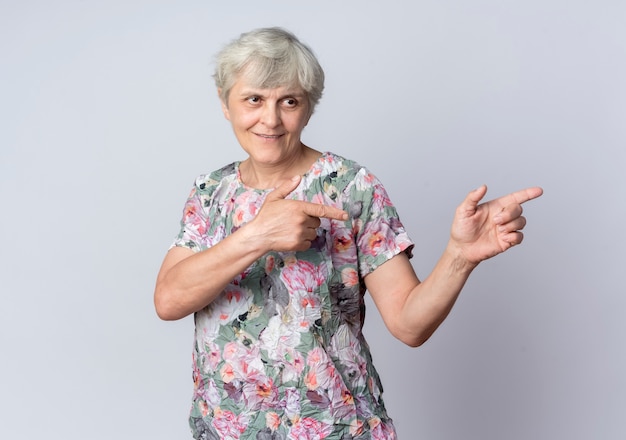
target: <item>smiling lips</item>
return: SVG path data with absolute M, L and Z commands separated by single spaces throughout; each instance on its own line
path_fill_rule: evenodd
M 270 135 L 258 133 L 254 133 L 258 136 L 262 138 L 269 139 L 277 139 L 284 135 L 283 134 L 271 135 Z

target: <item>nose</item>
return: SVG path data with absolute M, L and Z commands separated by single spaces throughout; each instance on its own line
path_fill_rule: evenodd
M 278 105 L 268 102 L 263 107 L 261 116 L 261 120 L 262 124 L 270 128 L 274 128 L 280 125 L 281 123 L 280 113 Z

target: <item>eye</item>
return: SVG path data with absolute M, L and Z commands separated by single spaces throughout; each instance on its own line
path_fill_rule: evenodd
M 298 104 L 298 100 L 292 97 L 288 97 L 290 98 L 286 98 L 282 101 L 284 106 L 287 107 L 292 108 L 297 106 Z
M 258 104 L 261 100 L 262 99 L 258 96 L 251 96 L 246 99 L 248 103 L 253 104 Z

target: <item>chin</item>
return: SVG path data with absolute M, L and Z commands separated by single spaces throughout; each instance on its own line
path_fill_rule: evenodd
M 250 158 L 255 161 L 261 163 L 273 164 L 281 162 L 299 150 L 296 148 L 288 148 L 284 146 L 278 146 L 262 145 L 246 150 Z

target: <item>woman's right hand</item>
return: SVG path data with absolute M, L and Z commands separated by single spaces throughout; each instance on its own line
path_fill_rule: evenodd
M 296 200 L 285 199 L 300 184 L 301 176 L 296 176 L 284 182 L 268 194 L 256 217 L 246 225 L 247 232 L 252 240 L 257 240 L 266 251 L 303 251 L 309 249 L 311 243 L 317 236 L 317 229 L 320 225 L 320 218 L 325 218 L 343 221 L 348 220 L 348 214 L 344 211 L 332 206 Z
M 309 249 L 317 234 L 316 229 L 320 224 L 320 217 L 344 221 L 348 218 L 347 213 L 334 207 L 301 201 L 285 199 L 300 183 L 299 176 L 283 183 L 268 195 L 256 217 L 238 230 L 210 248 L 196 253 L 184 247 L 175 247 L 167 253 L 158 275 L 154 298 L 157 312 L 162 319 L 173 320 L 182 318 L 204 307 L 213 301 L 234 278 L 269 251 L 301 251 Z

